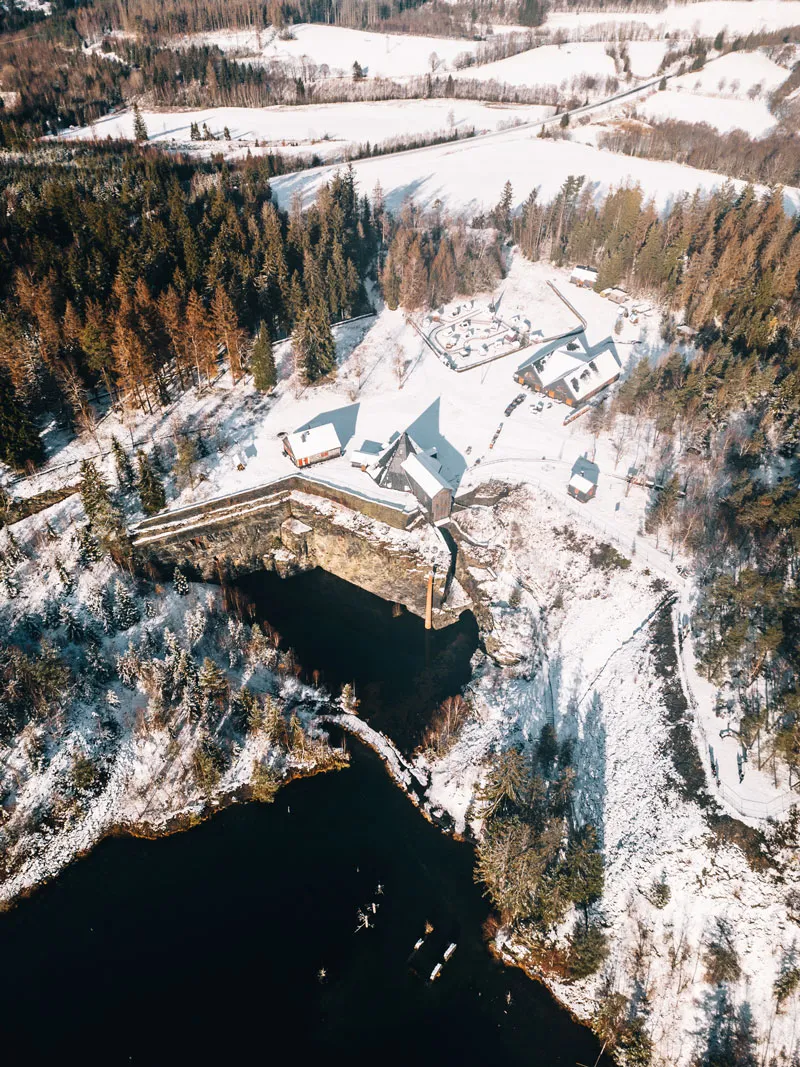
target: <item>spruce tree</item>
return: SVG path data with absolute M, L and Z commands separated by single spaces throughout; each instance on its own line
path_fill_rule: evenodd
M 28 463 L 38 466 L 44 458 L 44 450 L 38 433 L 22 403 L 18 400 L 16 391 L 9 376 L 3 367 L 0 367 L 0 459 L 16 470 L 24 470 Z
M 152 515 L 157 513 L 165 507 L 166 501 L 164 486 L 144 452 L 140 450 L 137 454 L 138 474 L 137 489 L 145 515 Z
M 116 437 L 112 435 L 112 451 L 118 478 L 119 485 L 127 489 L 132 488 L 135 480 L 135 476 L 133 466 L 129 457 L 124 448 Z
M 335 344 L 328 320 L 327 309 L 321 301 L 316 301 L 306 308 L 293 334 L 293 344 L 296 354 L 298 365 L 306 382 L 311 384 L 328 374 L 335 368 L 336 362 Z
M 254 387 L 261 392 L 271 392 L 276 385 L 277 375 L 271 340 L 266 324 L 261 321 L 258 334 L 252 350 L 251 365 Z
M 90 523 L 88 523 L 78 529 L 78 542 L 79 562 L 84 566 L 97 562 L 102 555 L 98 541 L 94 534 Z
M 112 612 L 114 621 L 120 632 L 128 629 L 139 621 L 139 611 L 129 591 L 123 583 L 117 580 L 115 584 Z
M 56 557 L 55 562 L 55 566 L 65 594 L 70 593 L 74 588 L 74 581 L 71 575 L 66 570 L 62 562 L 59 557 Z
M 176 565 L 173 576 L 173 580 L 176 592 L 182 596 L 188 595 L 189 591 L 189 583 L 186 577 L 177 565 Z
M 114 632 L 114 623 L 112 611 L 106 587 L 98 585 L 92 588 L 86 596 L 86 606 L 89 611 L 101 625 L 105 633 L 109 634 Z
M 138 104 L 134 104 L 133 110 L 134 122 L 133 127 L 134 139 L 138 142 L 143 142 L 148 140 L 148 134 L 146 126 L 139 109 Z
M 98 526 L 102 524 L 107 514 L 113 507 L 109 490 L 104 477 L 97 469 L 92 460 L 82 460 L 80 467 L 81 480 L 80 489 L 80 495 L 87 518 Z
M 229 691 L 229 683 L 224 671 L 210 658 L 206 657 L 200 670 L 198 678 L 198 686 L 203 693 L 218 703 L 222 701 Z

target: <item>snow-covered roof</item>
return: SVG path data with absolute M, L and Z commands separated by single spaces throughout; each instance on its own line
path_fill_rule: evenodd
M 450 485 L 444 480 L 439 472 L 439 463 L 423 453 L 421 454 L 411 454 L 402 462 L 402 470 L 431 500 L 443 489 L 452 490 Z
M 613 351 L 608 347 L 596 355 L 588 357 L 584 354 L 579 366 L 563 375 L 564 383 L 569 392 L 578 400 L 588 396 L 612 381 L 620 372 L 620 365 Z
M 581 350 L 569 351 L 565 346 L 547 354 L 539 360 L 533 361 L 543 388 L 547 388 L 567 375 L 581 369 L 584 365 L 585 355 Z
M 594 269 L 577 266 L 571 271 L 571 278 L 586 281 L 596 282 L 599 273 Z
M 591 492 L 595 485 L 595 484 L 583 475 L 579 473 L 575 473 L 571 478 L 568 484 L 572 488 L 577 492 L 587 494 Z
M 305 458 L 341 448 L 341 444 L 335 428 L 331 422 L 304 430 L 300 430 L 288 435 L 287 442 L 294 458 Z

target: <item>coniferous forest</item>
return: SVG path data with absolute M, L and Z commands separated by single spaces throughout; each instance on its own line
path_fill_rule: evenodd
M 3 458 L 18 468 L 41 460 L 41 444 L 30 420 L 47 409 L 76 429 L 88 427 L 92 417 L 90 401 L 106 393 L 126 405 L 149 410 L 192 385 L 213 379 L 224 358 L 236 380 L 249 361 L 252 336 L 261 328 L 266 339 L 296 334 L 304 376 L 310 382 L 332 371 L 334 354 L 329 324 L 368 307 L 363 282 L 376 257 L 376 221 L 367 198 L 359 199 L 350 172 L 343 172 L 321 191 L 316 204 L 303 214 L 297 204 L 287 216 L 271 203 L 269 159 L 252 160 L 237 169 L 176 162 L 155 153 L 117 146 L 83 149 L 25 160 L 4 160 L 0 180 L 3 189 L 0 246 L 0 360 L 4 415 Z

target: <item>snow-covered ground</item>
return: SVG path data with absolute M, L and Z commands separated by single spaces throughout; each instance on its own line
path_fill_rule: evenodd
M 327 68 L 328 75 L 351 77 L 354 62 L 359 62 L 366 76 L 397 78 L 423 74 L 437 70 L 451 69 L 455 58 L 460 55 L 475 52 L 480 43 L 461 38 L 443 38 L 370 32 L 318 24 L 302 24 L 290 27 L 294 39 L 282 40 L 272 28 L 257 33 L 248 31 L 221 31 L 178 38 L 171 43 L 176 47 L 209 44 L 253 62 L 277 62 L 299 69 L 310 64 Z M 496 33 L 516 28 L 497 25 Z
M 0 742 L 0 911 L 20 895 L 53 876 L 112 831 L 160 833 L 177 824 L 187 826 L 252 782 L 257 767 L 268 767 L 276 783 L 319 770 L 327 761 L 313 712 L 330 709 L 326 696 L 299 683 L 273 647 L 255 661 L 247 651 L 248 632 L 223 607 L 218 587 L 192 582 L 183 595 L 171 581 L 158 586 L 134 582 L 108 559 L 81 563 L 74 533 L 86 518 L 78 495 L 13 525 L 13 533 L 20 556 L 10 576 L 17 595 L 9 598 L 7 582 L 0 584 L 0 626 L 23 644 L 35 632 L 36 620 L 71 670 L 69 695 L 59 710 L 47 715 L 40 705 L 17 734 Z M 207 654 L 223 667 L 234 691 L 244 684 L 260 697 L 272 693 L 280 706 L 306 704 L 298 713 L 312 740 L 302 753 L 275 745 L 260 728 L 237 734 L 225 769 L 212 789 L 204 787 L 193 768 L 193 755 L 208 737 L 227 736 L 225 718 L 212 722 L 184 694 L 180 704 L 160 705 L 157 668 L 169 656 L 168 640 L 174 640 L 177 657 L 195 656 L 196 668 Z M 119 583 L 127 588 L 136 616 L 122 621 L 113 607 L 113 623 L 101 624 L 96 599 L 103 590 L 110 618 Z M 105 772 L 97 790 L 72 788 L 73 760 L 80 755 Z M 153 670 L 134 681 L 113 665 L 132 651 Z M 8 534 L 1 533 L 0 551 L 9 554 Z
M 546 45 L 491 63 L 465 69 L 454 74 L 455 78 L 479 79 L 483 81 L 493 80 L 515 86 L 564 85 L 585 75 L 601 79 L 617 75 L 614 61 L 606 52 L 605 43 L 578 43 L 559 45 Z
M 771 112 L 768 105 L 770 94 L 784 82 L 790 73 L 786 68 L 776 63 L 761 51 L 747 53 L 730 53 L 713 60 L 700 71 L 686 74 L 671 80 L 667 90 L 654 93 L 637 106 L 638 114 L 647 119 L 663 120 L 670 119 L 693 123 L 707 123 L 722 133 L 739 128 L 755 139 L 765 135 L 775 128 L 778 119 Z
M 691 91 L 668 89 L 651 95 L 637 106 L 637 113 L 647 120 L 663 121 L 671 119 L 687 123 L 706 123 L 723 134 L 735 129 L 743 130 L 752 138 L 764 137 L 776 127 L 777 119 L 770 111 L 766 103 L 760 100 L 734 99 L 715 96 L 707 96 Z
M 800 0 L 702 0 L 696 3 L 670 4 L 664 11 L 648 12 L 552 12 L 546 19 L 545 28 L 551 31 L 563 30 L 568 33 L 586 33 L 595 27 L 607 30 L 614 26 L 637 25 L 654 36 L 663 37 L 669 32 L 670 37 L 713 36 L 721 30 L 733 36 L 800 25 Z
M 787 68 L 773 61 L 761 49 L 753 52 L 730 52 L 706 64 L 702 70 L 682 75 L 671 82 L 670 88 L 710 95 L 740 99 L 765 99 L 786 80 L 790 72 Z
M 670 730 L 663 695 L 663 676 L 656 670 L 648 619 L 662 596 L 636 556 L 627 570 L 591 566 L 587 551 L 594 539 L 582 520 L 566 513 L 560 500 L 536 488 L 522 487 L 496 505 L 460 513 L 457 520 L 473 544 L 487 544 L 486 567 L 472 569 L 491 605 L 496 639 L 527 657 L 520 667 L 503 669 L 484 662 L 469 688 L 476 715 L 450 753 L 439 762 L 420 761 L 432 778 L 430 802 L 450 813 L 463 828 L 483 764 L 492 748 L 533 743 L 551 714 L 559 737 L 576 739 L 576 813 L 599 829 L 606 862 L 606 887 L 597 911 L 609 935 L 611 955 L 598 976 L 570 985 L 547 980 L 559 997 L 585 1019 L 592 1016 L 604 978 L 628 997 L 647 994 L 647 1027 L 655 1042 L 653 1064 L 659 1067 L 686 1067 L 706 1047 L 715 987 L 706 981 L 703 955 L 719 919 L 729 924 L 742 971 L 741 980 L 730 984 L 735 1005 L 748 1005 L 758 1034 L 758 1062 L 790 1064 L 800 1041 L 800 1005 L 797 991 L 777 1013 L 772 983 L 791 958 L 798 935 L 786 903 L 797 867 L 788 852 L 777 855 L 786 872 L 753 871 L 740 848 L 712 835 L 698 803 L 682 794 L 670 751 Z M 648 899 L 653 883 L 664 879 L 670 898 L 661 910 Z M 508 954 L 524 962 L 525 950 L 500 936 Z M 513 589 L 522 594 L 518 608 L 509 605 Z
M 407 153 L 355 162 L 354 171 L 362 189 L 371 190 L 379 180 L 389 209 L 395 212 L 406 198 L 411 197 L 421 206 L 428 207 L 437 199 L 453 212 L 471 215 L 496 205 L 506 181 L 512 181 L 515 208 L 520 206 L 534 188 L 539 188 L 541 200 L 552 199 L 569 175 L 584 175 L 599 198 L 613 187 L 639 184 L 661 211 L 682 194 L 716 189 L 728 181 L 726 176 L 677 164 L 618 155 L 581 144 L 539 138 L 528 129 L 505 131 L 470 142 L 438 146 Z M 282 207 L 287 207 L 296 191 L 300 193 L 306 206 L 312 202 L 320 185 L 331 178 L 332 169 L 320 168 L 276 178 L 272 186 Z M 800 190 L 787 186 L 783 200 L 788 211 L 795 212 L 800 202 Z
M 223 107 L 174 111 L 142 110 L 150 141 L 165 147 L 210 153 L 241 154 L 258 143 L 272 151 L 281 151 L 291 155 L 316 154 L 323 159 L 335 158 L 348 148 L 370 142 L 373 146 L 394 138 L 493 130 L 521 122 L 538 122 L 553 114 L 553 107 L 485 104 L 478 101 L 446 100 L 406 100 L 263 108 Z M 133 111 L 128 109 L 103 117 L 90 126 L 62 131 L 60 137 L 69 140 L 78 139 L 133 138 Z M 205 124 L 218 141 L 192 141 L 190 134 L 193 122 L 202 130 Z M 223 136 L 226 126 L 232 140 L 226 141 Z

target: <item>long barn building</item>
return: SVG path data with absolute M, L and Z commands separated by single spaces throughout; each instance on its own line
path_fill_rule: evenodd
M 572 407 L 580 406 L 620 377 L 621 366 L 615 352 L 609 347 L 596 354 L 591 354 L 576 347 L 573 351 L 567 345 L 542 354 L 536 353 L 520 365 L 515 376 L 518 383 L 532 388 Z

